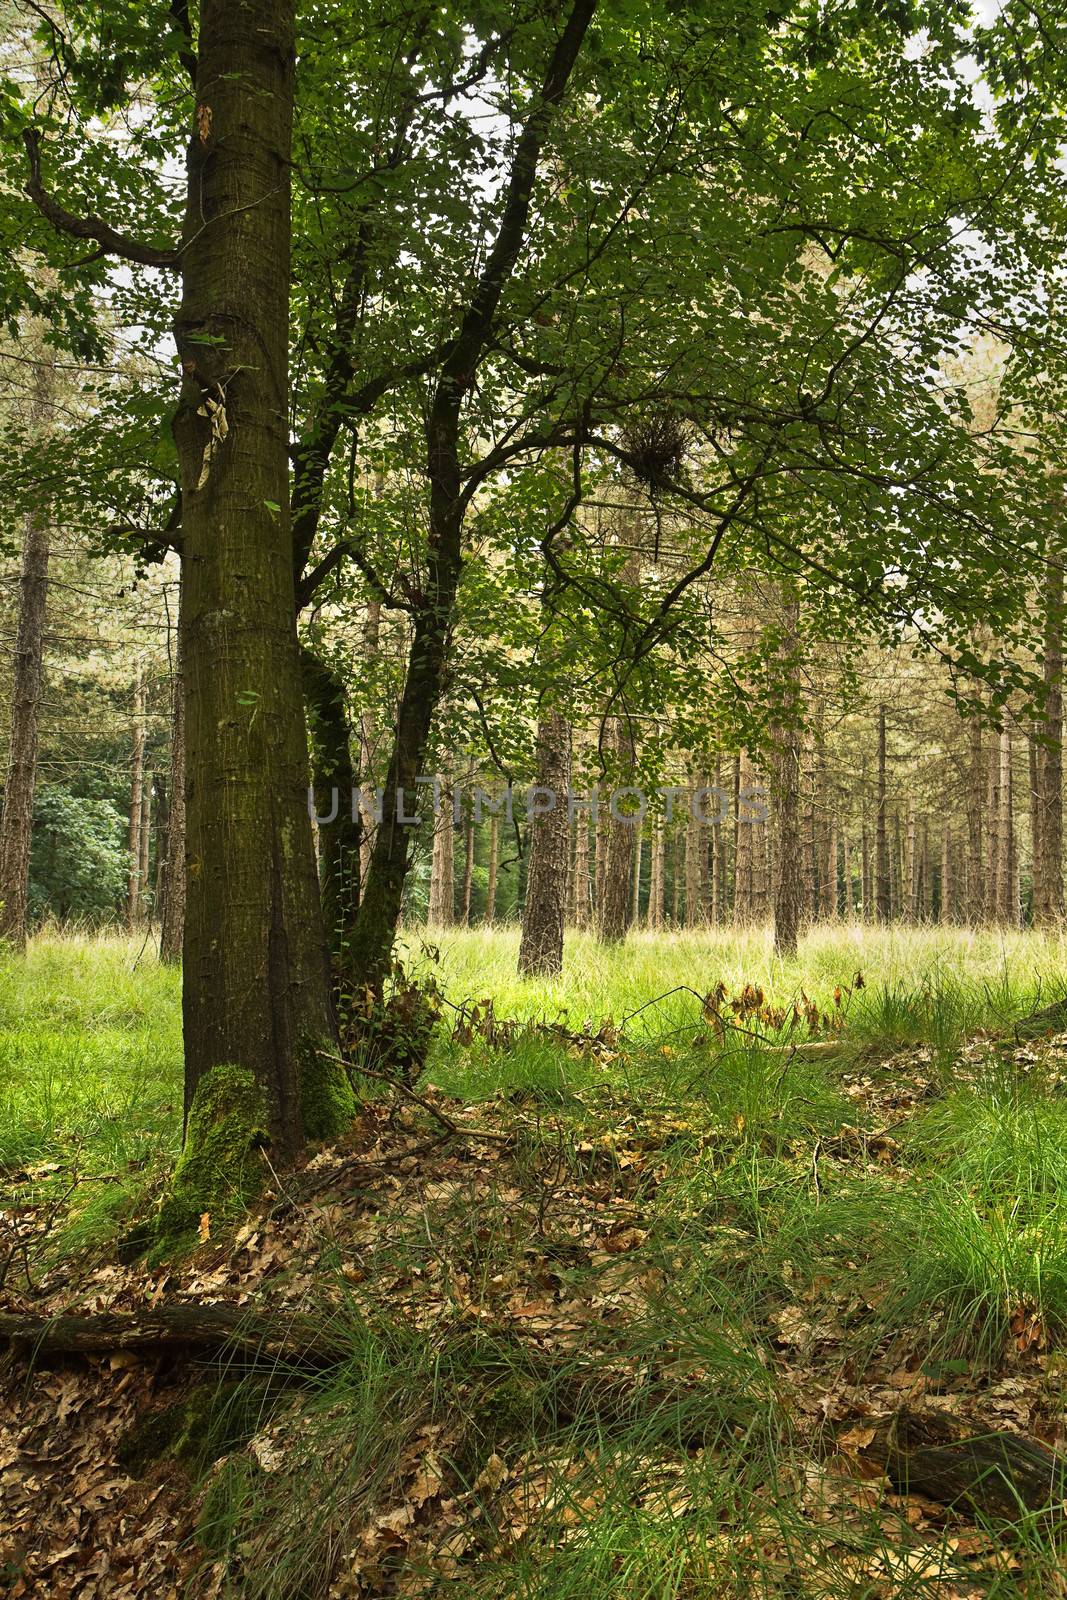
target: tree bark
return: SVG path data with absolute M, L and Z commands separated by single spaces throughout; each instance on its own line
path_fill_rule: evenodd
M 378 736 L 376 717 L 373 709 L 369 707 L 363 711 L 360 721 L 360 751 L 359 766 L 360 804 L 362 811 L 360 854 L 360 890 L 367 882 L 376 824 L 373 807 L 362 791 L 373 789 L 374 761 Z M 363 647 L 364 661 L 377 661 L 380 651 L 381 602 L 373 599 L 368 601 L 363 632 Z
M 537 738 L 537 782 L 529 825 L 529 852 L 518 966 L 521 975 L 558 975 L 563 968 L 564 932 L 570 862 L 570 823 L 567 806 L 571 780 L 571 736 L 568 721 L 558 709 L 548 709 L 539 720 Z M 545 806 L 551 801 L 551 809 L 539 811 L 538 798 Z
M 492 926 L 495 920 L 499 854 L 499 815 L 492 813 L 490 819 L 489 855 L 487 873 L 486 902 L 484 920 L 486 925 Z
M 984 758 L 981 723 L 976 717 L 971 720 L 969 734 L 970 761 L 967 788 L 966 817 L 967 840 L 966 871 L 966 920 L 972 926 L 977 926 L 983 918 L 985 895 L 983 872 L 982 804 L 984 785 Z
M 603 880 L 600 901 L 597 907 L 597 931 L 600 941 L 616 944 L 624 940 L 629 926 L 631 906 L 631 875 L 633 867 L 635 822 L 626 815 L 613 816 L 609 802 L 602 815 L 604 830 Z M 625 717 L 611 719 L 610 731 L 614 758 L 614 771 L 620 781 L 615 787 L 624 787 L 632 782 L 636 754 Z M 615 809 L 623 813 L 623 806 L 620 802 Z
M 351 1090 L 315 1053 L 337 1047 L 308 806 L 308 758 L 295 614 L 293 538 L 289 507 L 288 372 L 294 40 L 294 0 L 202 0 L 199 17 L 195 120 L 189 145 L 187 209 L 181 257 L 182 301 L 174 328 L 184 381 L 174 429 L 181 469 L 187 778 L 187 892 L 183 986 L 187 1110 L 204 1075 L 223 1063 L 247 1066 L 264 1090 L 276 1164 L 296 1158 L 305 1131 L 319 1137 L 338 1131 L 352 1111 Z
M 442 784 L 440 804 L 434 818 L 428 914 L 429 926 L 441 928 L 453 926 L 455 918 L 454 859 L 454 792 L 451 783 Z
M 1043 675 L 1047 696 L 1040 728 L 1041 740 L 1037 748 L 1034 859 L 1034 921 L 1043 925 L 1056 923 L 1062 918 L 1064 910 L 1062 854 L 1063 844 L 1063 629 L 1062 614 L 1064 595 L 1063 566 L 1059 557 L 1048 561 L 1045 601 L 1045 629 Z
M 1000 733 L 999 754 L 999 786 L 998 863 L 996 891 L 998 921 L 1010 925 L 1018 925 L 1018 908 L 1013 903 L 1015 876 L 1015 859 L 1012 770 L 1012 736 L 1010 723 L 1005 720 Z
M 138 667 L 133 694 L 133 714 L 131 742 L 130 794 L 128 832 L 128 858 L 126 916 L 127 929 L 133 932 L 140 918 L 141 864 L 141 834 L 143 814 L 144 760 L 145 738 L 143 681 L 141 671 Z
M 887 796 L 887 759 L 885 706 L 880 704 L 878 714 L 877 752 L 876 836 L 875 841 L 875 880 L 874 893 L 876 916 L 883 923 L 890 919 L 891 908 L 886 806 Z
M 183 676 L 182 609 L 179 597 L 172 690 L 171 749 L 168 823 L 166 847 L 165 878 L 160 939 L 160 956 L 164 962 L 178 962 L 182 954 L 186 890 L 186 799 L 185 704 Z
M 649 894 L 646 910 L 646 926 L 653 931 L 661 931 L 664 924 L 664 903 L 665 861 L 663 823 L 658 820 L 654 823 L 651 850 Z
M 9 760 L 0 819 L 0 938 L 21 952 L 25 949 L 27 934 L 29 875 L 34 800 L 36 788 L 40 706 L 42 692 L 44 636 L 47 606 L 50 535 L 47 520 L 38 511 L 30 511 L 24 520 L 11 705 Z M 40 358 L 35 365 L 30 421 L 34 428 L 45 428 L 49 414 L 54 370 L 54 356 Z
M 353 757 L 353 735 L 346 706 L 345 687 L 339 672 L 321 655 L 308 646 L 302 646 L 300 653 L 304 700 L 308 716 L 315 807 L 318 824 L 319 854 L 319 882 L 323 922 L 337 973 L 351 979 L 347 941 L 359 906 L 363 818 Z

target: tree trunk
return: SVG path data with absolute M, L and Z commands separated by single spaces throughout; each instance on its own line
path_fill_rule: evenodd
M 323 922 L 337 972 L 351 978 L 347 945 L 360 900 L 362 816 L 355 765 L 352 758 L 353 736 L 346 705 L 345 686 L 338 670 L 308 646 L 299 651 L 312 757 L 312 774 L 319 843 L 319 880 Z
M 891 909 L 886 807 L 887 793 L 887 776 L 886 721 L 884 705 L 879 705 L 878 721 L 875 872 L 874 896 L 877 919 L 885 923 L 889 920 Z
M 649 895 L 646 910 L 646 925 L 652 931 L 661 931 L 664 923 L 664 838 L 662 822 L 658 820 L 654 823 L 651 849 Z
M 571 741 L 569 724 L 561 712 L 552 708 L 540 717 L 537 738 L 537 785 L 531 795 L 527 881 L 518 964 L 521 975 L 559 975 L 563 966 L 564 932 L 570 860 L 570 825 L 568 806 L 571 776 Z
M 165 878 L 160 939 L 160 958 L 166 962 L 178 962 L 182 955 L 186 893 L 186 788 L 185 703 L 183 673 L 182 606 L 179 598 L 172 689 L 171 749 L 168 820 L 166 847 Z
M 630 885 L 633 862 L 634 820 L 626 815 L 613 816 L 610 803 L 604 814 L 605 835 L 602 896 L 597 908 L 597 936 L 604 942 L 614 943 L 624 941 L 629 924 L 631 904 Z M 611 730 L 615 772 L 621 779 L 620 787 L 631 784 L 634 770 L 635 752 L 625 717 L 612 718 Z M 621 812 L 623 807 L 619 804 L 615 809 Z
M 139 882 L 142 899 L 142 912 L 144 912 L 144 897 L 150 894 L 150 855 L 152 816 L 153 773 L 149 768 L 145 774 L 144 782 L 142 787 L 141 820 L 139 836 Z M 150 903 L 147 910 L 147 916 L 151 918 L 152 908 Z
M 495 920 L 499 854 L 499 816 L 495 813 L 491 813 L 490 820 L 489 856 L 487 872 L 486 900 L 484 921 L 487 926 L 492 926 Z
M 453 926 L 454 921 L 454 801 L 452 784 L 442 784 L 440 804 L 434 818 L 428 917 L 429 926 L 440 928 Z
M 1063 839 L 1063 666 L 1062 611 L 1064 594 L 1063 567 L 1058 557 L 1049 560 L 1045 600 L 1044 679 L 1047 695 L 1041 726 L 1042 740 L 1037 749 L 1034 861 L 1034 920 L 1040 924 L 1051 924 L 1060 920 L 1064 910 L 1062 857 Z
M 378 985 L 388 967 L 410 861 L 410 842 L 394 808 L 405 790 L 410 795 L 428 744 L 432 718 L 444 690 L 447 650 L 462 567 L 463 524 L 467 506 L 461 462 L 462 415 L 493 329 L 500 300 L 514 272 L 525 243 L 542 147 L 583 45 L 597 0 L 575 0 L 557 37 L 538 93 L 531 98 L 529 113 L 514 145 L 511 168 L 503 188 L 499 226 L 440 366 L 424 422 L 425 472 L 429 488 L 427 557 L 414 616 L 407 671 L 385 787 L 387 811 L 377 833 L 353 944 L 355 965 L 369 984 Z
M 378 733 L 374 710 L 369 706 L 363 711 L 360 721 L 360 751 L 359 768 L 360 804 L 362 811 L 362 822 L 360 848 L 360 887 L 366 884 L 368 874 L 376 824 L 370 797 L 363 792 L 373 790 L 374 764 Z M 367 605 L 363 633 L 363 657 L 366 662 L 377 662 L 380 650 L 381 602 L 372 598 Z
M 0 826 L 0 937 L 21 952 L 25 948 L 27 931 L 29 872 L 36 776 L 50 549 L 49 527 L 42 514 L 31 510 L 24 519 L 17 622 L 11 702 L 10 747 Z M 54 355 L 36 361 L 30 420 L 34 428 L 46 427 L 54 372 Z
M 133 932 L 140 918 L 142 803 L 143 796 L 145 731 L 143 718 L 144 710 L 143 682 L 140 668 L 138 668 L 133 695 L 133 716 L 131 740 L 130 799 L 129 803 L 126 920 L 127 929 Z
M 983 918 L 985 893 L 983 875 L 982 803 L 984 782 L 984 759 L 981 724 L 976 717 L 971 719 L 969 736 L 970 766 L 967 787 L 966 818 L 967 837 L 966 874 L 966 920 L 972 926 L 977 926 Z
M 183 985 L 187 1112 L 201 1079 L 223 1063 L 248 1067 L 263 1090 L 276 1163 L 296 1157 L 305 1131 L 317 1137 L 338 1132 L 352 1112 L 353 1096 L 344 1076 L 318 1058 L 317 1048 L 337 1049 L 308 805 L 308 757 L 295 616 L 293 539 L 289 507 L 288 372 L 294 40 L 294 0 L 202 0 L 199 10 L 196 117 L 189 148 L 188 198 L 182 252 L 182 301 L 174 328 L 184 381 L 174 429 L 181 469 L 183 541 L 187 783 L 187 891 Z
M 996 888 L 998 921 L 1008 925 L 1018 925 L 1018 906 L 1013 904 L 1015 872 L 1012 771 L 1012 737 L 1010 724 L 1006 719 L 1001 729 L 999 749 L 999 810 L 998 833 L 998 866 Z
M 942 840 L 940 921 L 944 924 L 951 924 L 955 919 L 955 896 L 953 840 L 951 829 L 946 825 L 943 830 Z
M 685 838 L 685 920 L 687 929 L 702 925 L 704 918 L 703 873 L 703 861 L 705 853 L 705 827 L 697 797 L 703 782 L 697 775 L 691 773 L 688 790 L 688 815 Z
M 470 926 L 475 854 L 475 835 L 473 817 L 468 815 L 464 829 L 464 872 L 462 890 L 461 918 L 463 926 Z
M 917 840 L 917 821 L 914 805 L 909 803 L 907 816 L 906 853 L 907 914 L 909 922 L 915 924 L 919 918 L 919 858 Z

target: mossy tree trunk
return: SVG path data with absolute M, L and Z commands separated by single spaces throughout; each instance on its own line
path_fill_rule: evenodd
M 353 1103 L 343 1078 L 324 1075 L 315 1048 L 337 1042 L 307 802 L 308 760 L 295 615 L 288 447 L 291 128 L 294 60 L 294 0 L 204 0 L 200 8 L 195 117 L 189 150 L 188 201 L 182 256 L 182 299 L 175 330 L 184 383 L 174 428 L 181 469 L 184 559 L 183 627 L 187 772 L 187 888 L 183 998 L 187 1112 L 201 1078 L 223 1064 L 249 1067 L 262 1087 L 275 1162 L 296 1156 L 305 1131 L 321 1136 L 338 1131 Z
M 179 596 L 172 688 L 171 752 L 168 819 L 163 886 L 160 955 L 165 962 L 176 962 L 181 959 L 184 930 L 186 885 L 185 855 L 186 837 L 186 801 L 185 714 L 183 673 L 181 600 Z
M 26 945 L 31 838 L 37 770 L 39 714 L 42 689 L 44 636 L 47 602 L 50 533 L 46 518 L 35 509 L 26 515 L 19 585 L 19 603 L 11 699 L 10 748 L 0 828 L 0 936 L 21 951 Z M 44 428 L 50 411 L 54 376 L 54 354 L 43 353 L 35 364 L 31 420 L 34 427 Z

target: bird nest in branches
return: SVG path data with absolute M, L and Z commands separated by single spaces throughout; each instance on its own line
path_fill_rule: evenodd
M 688 430 L 678 418 L 667 412 L 633 421 L 623 430 L 622 443 L 631 469 L 638 480 L 650 486 L 655 486 L 678 474 L 683 467 L 689 443 Z

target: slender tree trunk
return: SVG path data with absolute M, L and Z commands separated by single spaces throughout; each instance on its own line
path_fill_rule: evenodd
M 294 0 L 200 0 L 195 117 L 189 147 L 188 198 L 182 255 L 182 301 L 174 328 L 184 381 L 174 431 L 181 466 L 187 772 L 187 891 L 183 985 L 187 1110 L 201 1079 L 221 1065 L 248 1067 L 264 1090 L 276 1164 L 296 1157 L 305 1131 L 317 1137 L 339 1131 L 351 1113 L 354 1098 L 342 1073 L 321 1061 L 317 1048 L 336 1049 L 336 1034 L 308 808 L 308 756 L 295 618 L 293 536 L 289 509 L 288 368 L 294 43 Z
M 943 924 L 951 924 L 955 919 L 954 845 L 952 830 L 946 825 L 943 830 L 942 839 L 940 919 Z
M 548 710 L 539 721 L 537 743 L 537 785 L 532 797 L 526 894 L 524 903 L 518 969 L 521 975 L 558 975 L 562 970 L 570 853 L 570 828 L 567 799 L 571 778 L 571 741 L 569 724 L 560 710 Z
M 641 879 L 643 859 L 643 826 L 640 821 L 633 827 L 634 841 L 634 855 L 631 884 L 632 890 L 632 901 L 630 911 L 630 922 L 634 927 L 638 924 L 640 916 L 640 901 Z
M 359 776 L 362 823 L 360 849 L 360 889 L 367 881 L 376 825 L 370 793 L 374 786 L 374 764 L 378 733 L 376 717 L 373 708 L 369 706 L 362 713 L 360 721 L 360 747 Z M 363 658 L 368 663 L 376 662 L 380 652 L 381 602 L 372 598 L 367 605 L 363 633 Z
M 688 813 L 685 837 L 685 920 L 687 929 L 702 925 L 704 918 L 702 877 L 702 861 L 705 848 L 705 826 L 698 801 L 698 793 L 702 785 L 702 781 L 695 773 L 690 775 L 688 790 Z
M 144 907 L 144 897 L 150 893 L 150 854 L 152 819 L 153 773 L 150 769 L 146 771 L 142 788 L 141 819 L 139 835 L 139 886 L 142 899 L 142 911 Z M 150 903 L 146 914 L 151 918 L 152 910 Z
M 499 816 L 495 813 L 491 813 L 490 821 L 489 856 L 487 870 L 486 901 L 484 919 L 486 926 L 492 926 L 495 920 L 499 854 Z
M 663 824 L 657 819 L 653 827 L 650 868 L 649 896 L 646 911 L 646 926 L 653 931 L 661 931 L 664 923 L 665 858 Z
M 972 926 L 977 926 L 983 919 L 985 894 L 983 875 L 982 803 L 984 784 L 984 757 L 981 722 L 972 717 L 969 732 L 970 759 L 966 806 L 967 852 L 966 859 L 966 920 Z
M 1000 735 L 999 758 L 999 797 L 997 903 L 997 920 L 1009 925 L 1018 925 L 1018 905 L 1013 903 L 1015 884 L 1015 863 L 1012 780 L 1012 736 L 1010 723 L 1005 719 Z
M 987 753 L 986 793 L 987 841 L 988 858 L 983 895 L 983 919 L 991 923 L 997 920 L 1001 864 L 1001 800 L 999 784 L 1000 766 L 999 738 L 991 746 Z
M 891 909 L 886 806 L 887 798 L 887 750 L 885 706 L 880 704 L 878 718 L 875 870 L 874 898 L 877 919 L 885 923 L 890 919 Z
M 631 905 L 630 884 L 633 865 L 633 841 L 635 822 L 627 815 L 613 816 L 610 803 L 603 814 L 605 837 L 602 896 L 597 908 L 597 933 L 602 942 L 615 943 L 624 940 L 629 925 Z M 635 752 L 625 717 L 613 718 L 611 728 L 615 771 L 621 779 L 620 788 L 632 783 L 635 761 Z
M 434 817 L 428 916 L 430 926 L 440 928 L 453 926 L 455 918 L 454 859 L 454 792 L 451 783 L 442 783 L 440 805 Z
M 904 837 L 899 813 L 893 812 L 893 837 L 890 864 L 890 919 L 897 919 L 902 916 L 904 907 L 903 885 L 904 881 Z
M 672 925 L 676 930 L 681 924 L 682 855 L 683 845 L 681 830 L 676 827 L 673 834 L 672 847 L 672 882 L 671 915 Z
M 773 911 L 775 947 L 782 956 L 791 956 L 796 953 L 803 914 L 803 891 L 800 812 L 801 743 L 798 728 L 783 725 L 775 731 L 771 797 L 775 832 L 774 851 L 775 870 Z
M 338 972 L 349 977 L 346 943 L 359 905 L 362 820 L 355 766 L 352 757 L 353 738 L 346 703 L 345 687 L 340 674 L 330 662 L 308 647 L 301 647 L 300 657 L 312 755 L 314 797 L 319 838 L 319 879 L 323 922 Z
M 906 850 L 906 861 L 905 874 L 907 886 L 907 914 L 909 922 L 916 924 L 919 916 L 919 858 L 917 846 L 917 822 L 914 805 L 909 803 L 907 817 Z
M 166 962 L 178 962 L 182 955 L 186 890 L 186 811 L 185 702 L 182 657 L 182 608 L 180 597 L 172 685 L 171 748 L 167 837 L 166 844 L 165 881 L 160 939 L 160 958 Z
M 133 714 L 131 738 L 130 797 L 129 807 L 126 918 L 127 929 L 133 931 L 140 918 L 142 804 L 144 777 L 144 753 L 145 743 L 143 679 L 138 667 L 133 694 Z
M 1037 750 L 1037 803 L 1035 809 L 1037 824 L 1034 847 L 1034 914 L 1036 922 L 1048 924 L 1060 921 L 1064 910 L 1062 853 L 1063 847 L 1063 611 L 1064 589 L 1062 561 L 1057 556 L 1048 562 L 1045 603 L 1044 679 L 1047 695 L 1041 727 L 1042 741 Z
M 437 374 L 424 425 L 425 469 L 429 490 L 427 559 L 414 616 L 406 679 L 398 710 L 394 742 L 385 787 L 387 809 L 412 788 L 427 748 L 433 715 L 444 691 L 447 649 L 462 567 L 465 488 L 461 460 L 462 416 L 493 330 L 499 304 L 522 254 L 542 149 L 557 107 L 563 98 L 595 10 L 597 0 L 574 0 L 553 46 L 539 92 L 532 97 L 525 122 L 515 142 L 510 172 L 502 190 L 499 225 Z M 368 983 L 379 985 L 388 967 L 410 861 L 410 842 L 400 821 L 387 810 L 377 833 L 353 944 L 353 961 Z
M 461 912 L 463 926 L 470 926 L 475 852 L 475 835 L 473 817 L 468 815 L 464 830 L 464 872 L 462 890 L 462 905 Z
M 38 512 L 29 512 L 24 519 L 17 622 L 11 702 L 10 747 L 0 827 L 0 937 L 21 952 L 26 947 L 29 875 L 36 779 L 50 544 L 48 521 Z M 42 429 L 47 425 L 54 372 L 54 355 L 36 361 L 30 419 L 33 428 Z

